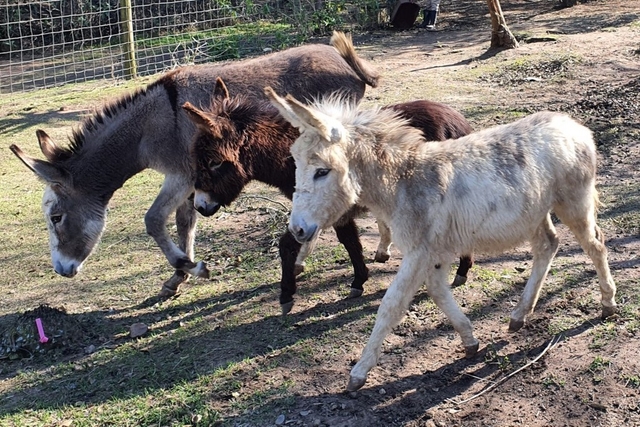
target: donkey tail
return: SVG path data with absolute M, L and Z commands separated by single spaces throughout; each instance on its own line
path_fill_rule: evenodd
M 339 31 L 334 31 L 329 43 L 334 47 L 363 82 L 372 87 L 377 87 L 379 78 L 379 73 L 369 64 L 364 60 L 358 57 L 354 48 L 351 36 Z

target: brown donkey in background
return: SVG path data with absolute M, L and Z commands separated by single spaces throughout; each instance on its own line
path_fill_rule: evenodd
M 231 204 L 251 180 L 257 180 L 277 188 L 291 200 L 295 185 L 295 165 L 289 149 L 299 135 L 299 131 L 282 118 L 270 103 L 253 100 L 241 95 L 230 97 L 223 81 L 219 79 L 209 109 L 201 110 L 188 103 L 183 106 L 197 127 L 191 154 L 196 174 L 194 203 L 198 211 L 207 216 L 215 214 L 220 207 Z M 385 107 L 397 111 L 410 121 L 411 126 L 421 129 L 428 140 L 443 140 L 462 136 L 471 132 L 471 127 L 460 113 L 445 105 L 429 101 L 419 100 Z M 295 276 L 303 270 L 304 260 L 314 247 L 315 241 L 300 245 L 290 233 L 286 232 L 279 241 L 282 272 L 280 302 L 284 315 L 291 310 L 296 289 Z M 363 284 L 368 278 L 368 270 L 363 259 L 362 248 L 354 219 L 364 208 L 356 206 L 332 225 L 340 242 L 345 246 L 354 267 L 354 279 L 351 286 L 351 297 L 361 296 L 363 290 Z M 390 231 L 382 221 L 378 221 L 381 238 L 375 260 L 383 262 L 389 259 Z M 463 256 L 460 262 L 455 284 L 464 283 L 468 271 L 472 264 L 471 256 Z
M 217 77 L 222 77 L 234 92 L 264 100 L 263 86 L 269 84 L 304 99 L 310 99 L 339 90 L 357 103 L 364 94 L 366 85 L 377 86 L 378 74 L 356 55 L 351 39 L 344 34 L 335 32 L 331 40 L 332 46 L 314 44 L 290 49 L 262 57 L 223 64 L 210 64 L 184 67 L 169 73 L 146 87 L 106 105 L 85 119 L 79 128 L 74 131 L 69 146 L 56 145 L 43 130 L 38 130 L 37 135 L 41 150 L 47 160 L 32 159 L 14 144 L 11 149 L 46 185 L 43 200 L 43 208 L 49 232 L 52 263 L 56 272 L 67 277 L 75 276 L 98 243 L 105 227 L 107 205 L 112 196 L 129 178 L 147 168 L 151 168 L 165 175 L 161 190 L 145 216 L 146 228 L 176 271 L 163 285 L 160 296 L 172 296 L 190 275 L 208 277 L 208 271 L 204 262 L 194 262 L 194 241 L 197 215 L 190 197 L 194 190 L 194 175 L 189 158 L 189 147 L 193 139 L 195 127 L 180 106 L 188 101 L 196 105 L 209 105 Z M 174 211 L 176 215 L 178 246 L 173 242 L 166 228 L 168 218 Z

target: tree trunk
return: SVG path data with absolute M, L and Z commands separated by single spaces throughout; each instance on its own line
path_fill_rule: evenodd
M 491 48 L 517 48 L 519 45 L 515 38 L 508 28 L 500 5 L 499 0 L 487 0 L 488 2 L 492 25 Z

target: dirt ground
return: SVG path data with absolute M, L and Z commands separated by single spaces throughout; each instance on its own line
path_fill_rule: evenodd
M 476 129 L 512 121 L 526 114 L 547 109 L 568 112 L 594 130 L 600 153 L 598 188 L 604 203 L 599 220 L 606 238 L 611 269 L 618 286 L 620 313 L 607 321 L 600 321 L 599 293 L 594 268 L 565 227 L 557 223 L 560 248 L 534 314 L 517 334 L 507 332 L 508 316 L 524 287 L 532 262 L 526 245 L 498 256 L 478 254 L 467 284 L 453 290 L 456 298 L 470 318 L 482 347 L 476 358 L 464 359 L 459 337 L 425 292 L 419 292 L 400 326 L 387 337 L 378 366 L 373 369 L 364 388 L 350 395 L 344 392 L 351 364 L 357 360 L 373 325 L 367 323 L 398 268 L 402 256 L 394 247 L 391 260 L 382 265 L 371 262 L 379 238 L 373 217 L 358 221 L 371 275 L 360 300 L 342 300 L 353 271 L 343 254 L 330 269 L 323 265 L 301 276 L 295 306 L 287 321 L 258 312 L 249 302 L 266 310 L 277 311 L 277 283 L 267 283 L 250 290 L 220 291 L 185 308 L 173 300 L 165 306 L 139 304 L 129 318 L 103 306 L 111 301 L 95 302 L 95 311 L 78 315 L 84 302 L 50 300 L 52 304 L 22 314 L 30 326 L 37 316 L 61 330 L 78 332 L 52 338 L 57 358 L 81 360 L 102 337 L 91 333 L 104 323 L 112 329 L 145 319 L 157 332 L 158 350 L 150 344 L 142 351 L 153 360 L 185 355 L 189 346 L 211 349 L 193 359 L 193 364 L 167 381 L 161 372 L 149 375 L 160 390 L 210 374 L 227 363 L 252 359 L 227 382 L 241 385 L 241 395 L 260 394 L 268 381 L 275 388 L 292 382 L 286 398 L 263 405 L 240 410 L 232 402 L 239 393 L 210 388 L 210 407 L 222 415 L 221 425 L 248 426 L 274 425 L 352 427 L 393 426 L 423 427 L 528 426 L 640 426 L 640 162 L 640 2 L 619 0 L 591 1 L 564 10 L 548 0 L 514 0 L 501 2 L 509 27 L 522 42 L 518 50 L 489 50 L 490 24 L 485 0 L 442 0 L 437 32 L 415 29 L 399 32 L 383 30 L 354 36 L 359 54 L 372 61 L 384 76 L 379 88 L 368 90 L 364 104 L 383 104 L 425 97 L 447 103 L 462 111 Z M 225 250 L 209 248 L 210 241 L 227 244 L 222 235 L 211 232 L 197 250 L 215 272 L 211 282 L 185 285 L 183 293 L 204 295 L 205 287 L 223 287 L 227 267 L 242 263 L 231 242 Z M 236 230 L 246 251 L 274 244 L 262 234 L 256 239 L 250 230 L 258 228 L 256 210 L 239 208 L 200 223 Z M 199 318 L 213 325 L 209 333 L 162 351 L 163 328 L 177 330 L 179 316 Z M 86 396 L 67 390 L 69 406 L 77 400 L 100 404 L 110 399 L 109 388 L 97 381 Z M 307 339 L 328 344 L 299 360 L 291 348 Z M 322 234 L 318 251 L 338 246 L 332 231 Z M 120 365 L 112 361 L 93 370 L 118 377 Z M 26 366 L 53 362 L 19 355 Z M 222 327 L 237 311 L 249 319 Z M 127 338 L 110 336 L 109 346 L 120 347 Z M 142 381 L 132 393 L 144 394 L 148 383 Z M 268 251 L 272 264 L 277 265 L 277 248 Z M 75 319 L 64 319 L 66 312 L 55 307 L 63 304 Z M 7 405 L 18 398 L 5 389 Z M 18 371 L 19 360 L 1 373 Z M 239 268 L 228 274 L 250 274 Z
M 340 395 L 346 369 L 309 372 L 309 377 L 298 380 L 308 386 L 300 393 L 308 398 L 292 411 L 291 424 L 342 426 L 640 426 L 640 391 L 628 379 L 640 374 L 640 339 L 621 317 L 610 321 L 604 329 L 619 332 L 606 346 L 601 346 L 593 325 L 599 325 L 595 271 L 566 228 L 558 224 L 561 247 L 553 266 L 563 272 L 549 277 L 544 295 L 529 323 L 518 334 L 508 334 L 504 316 L 516 299 L 495 301 L 472 315 L 475 330 L 482 343 L 480 355 L 470 361 L 462 358 L 459 341 L 443 315 L 438 323 L 430 323 L 417 311 L 410 310 L 404 322 L 387 339 L 379 365 L 371 373 L 365 388 L 353 396 Z M 590 2 L 562 10 L 552 1 L 517 1 L 501 2 L 510 28 L 523 41 L 517 50 L 489 51 L 487 17 L 483 4 L 443 1 L 438 33 L 414 29 L 392 35 L 373 33 L 356 38 L 361 52 L 383 70 L 386 82 L 368 94 L 367 102 L 384 103 L 436 93 L 439 99 L 466 111 L 496 108 L 496 116 L 471 114 L 470 121 L 478 128 L 510 120 L 504 112 L 510 108 L 526 113 L 548 109 L 569 112 L 595 131 L 602 152 L 599 183 L 603 196 L 624 209 L 623 195 L 606 195 L 606 189 L 627 181 L 634 209 L 639 209 L 637 201 L 640 147 L 640 29 L 621 26 L 640 19 L 639 3 L 615 1 Z M 605 227 L 614 277 L 631 287 L 640 284 L 640 242 L 637 223 L 629 234 L 609 225 Z M 499 257 L 479 256 L 476 263 L 499 273 L 502 279 L 515 277 L 515 287 L 523 287 L 530 261 L 526 246 Z M 518 57 L 535 58 L 531 64 L 478 76 L 470 93 L 463 82 L 459 93 L 441 93 L 437 81 L 449 81 L 471 69 L 500 64 Z M 565 312 L 581 312 L 587 320 L 566 327 L 560 343 L 547 349 L 558 318 Z M 377 233 L 373 219 L 362 220 L 364 246 L 372 253 L 377 245 Z M 483 297 L 481 290 L 471 288 L 455 294 L 464 307 L 474 307 Z M 389 282 L 401 256 L 398 252 L 386 266 L 371 264 L 373 276 L 386 274 Z M 507 376 L 548 349 L 541 359 L 506 380 Z M 325 233 L 326 244 L 335 243 L 330 233 Z M 568 298 L 558 300 L 550 295 L 564 294 Z M 591 297 L 592 304 L 575 303 Z M 560 283 L 573 275 L 573 284 Z M 481 91 L 484 96 L 474 96 L 473 91 Z M 540 55 L 553 59 L 539 61 Z M 314 415 L 302 416 L 312 410 Z

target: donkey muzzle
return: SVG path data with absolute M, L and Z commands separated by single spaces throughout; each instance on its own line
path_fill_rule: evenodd
M 318 225 L 308 225 L 304 222 L 301 224 L 297 224 L 289 223 L 289 230 L 297 241 L 302 244 L 313 240 L 316 235 L 318 231 Z
M 209 205 L 201 206 L 196 206 L 196 210 L 202 215 L 206 217 L 212 216 L 213 215 L 219 210 L 220 206 L 219 204 L 214 204 L 216 205 L 207 204 Z
M 60 261 L 54 262 L 54 269 L 56 273 L 60 275 L 65 277 L 70 278 L 74 277 L 78 272 L 79 268 L 79 264 L 73 262 L 64 264 Z
M 205 191 L 196 190 L 194 197 L 194 206 L 197 211 L 202 215 L 208 217 L 213 215 L 220 209 L 221 205 L 213 200 L 209 196 Z

